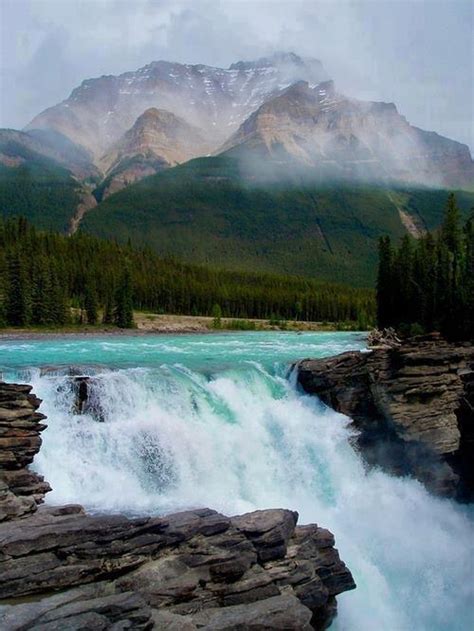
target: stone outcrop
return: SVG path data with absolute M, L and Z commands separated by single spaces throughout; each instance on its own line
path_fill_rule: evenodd
M 41 422 L 47 417 L 37 411 L 42 400 L 31 394 L 31 386 L 8 384 L 0 382 L 0 522 L 6 520 L 24 516 L 34 512 L 39 504 L 43 502 L 44 494 L 51 490 L 49 484 L 39 475 L 27 469 L 41 445 L 40 433 L 47 427 Z
M 381 330 L 377 329 L 370 331 L 367 337 L 367 346 L 373 350 L 377 348 L 391 348 L 400 346 L 402 343 L 401 339 L 393 328 L 389 327 Z
M 42 506 L 35 510 L 46 489 L 31 491 L 34 482 L 44 484 L 40 477 L 25 468 L 39 448 L 44 416 L 36 412 L 40 401 L 30 393 L 30 387 L 2 384 L 0 388 L 0 427 L 4 430 L 0 444 L 1 464 L 17 468 L 3 469 L 7 480 L 11 471 L 26 476 L 23 488 L 18 482 L 8 492 L 20 502 L 26 497 L 35 504 L 26 510 L 10 511 L 0 527 L 0 628 L 15 631 L 31 629 L 46 631 L 65 629 L 121 629 L 220 630 L 283 629 L 296 631 L 327 628 L 336 613 L 336 595 L 355 587 L 351 573 L 340 559 L 331 533 L 315 524 L 297 527 L 298 513 L 281 509 L 263 510 L 229 518 L 205 507 L 166 516 L 130 518 L 122 515 L 89 515 L 78 505 L 56 507 Z
M 380 465 L 398 475 L 408 474 L 417 477 L 431 490 L 443 495 L 465 499 L 473 498 L 474 431 L 474 346 L 470 343 L 449 344 L 437 334 L 412 338 L 397 346 L 379 346 L 371 352 L 348 352 L 326 359 L 304 360 L 298 364 L 298 381 L 306 392 L 319 396 L 321 400 L 336 410 L 350 417 L 360 431 L 357 442 L 369 464 Z

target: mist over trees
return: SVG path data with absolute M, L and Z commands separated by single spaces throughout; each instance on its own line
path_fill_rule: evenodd
M 164 259 L 147 249 L 135 249 L 129 245 L 121 245 L 79 233 L 71 237 L 49 232 L 40 232 L 23 219 L 0 220 L 0 321 L 3 325 L 16 326 L 40 325 L 59 326 L 70 322 L 95 324 L 100 322 L 125 327 L 133 325 L 133 309 L 153 312 L 212 316 L 215 304 L 219 306 L 222 317 L 267 319 L 276 315 L 280 318 L 316 321 L 348 321 L 366 323 L 375 320 L 375 303 L 373 290 L 348 287 L 307 278 L 262 274 L 231 272 L 181 263 L 171 258 Z
M 379 244 L 379 262 L 377 284 L 377 320 L 380 327 L 392 326 L 406 333 L 420 333 L 439 329 L 449 339 L 474 339 L 474 209 L 463 227 L 460 213 L 454 194 L 449 194 L 443 222 L 436 234 L 429 232 L 418 240 L 405 236 L 398 247 L 393 246 L 388 236 L 381 238 Z

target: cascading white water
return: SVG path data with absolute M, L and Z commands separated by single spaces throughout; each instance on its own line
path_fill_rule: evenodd
M 48 427 L 44 435 L 44 445 L 34 464 L 54 488 L 47 501 L 58 503 L 78 501 L 94 511 L 167 512 L 194 506 L 209 506 L 228 514 L 269 507 L 286 507 L 300 511 L 300 523 L 317 522 L 333 531 L 342 558 L 350 566 L 358 586 L 356 591 L 339 596 L 339 615 L 332 628 L 347 631 L 466 631 L 472 621 L 472 518 L 467 508 L 431 496 L 414 480 L 393 478 L 377 470 L 366 472 L 362 461 L 350 445 L 349 420 L 323 406 L 315 398 L 299 394 L 294 384 L 254 363 L 245 362 L 209 377 L 179 365 L 105 372 L 94 378 L 94 389 L 101 404 L 104 422 L 71 412 L 71 391 L 62 387 L 65 377 L 31 376 L 35 391 L 44 401 L 42 409 L 48 416 Z

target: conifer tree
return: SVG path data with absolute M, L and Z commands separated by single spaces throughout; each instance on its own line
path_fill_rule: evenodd
M 463 338 L 474 340 L 474 207 L 471 211 L 471 215 L 466 223 L 464 234 L 465 234 L 465 254 L 461 284 L 463 290 L 462 303 L 463 319 L 464 321 Z
M 86 313 L 87 320 L 88 324 L 93 325 L 97 324 L 98 316 L 98 310 L 97 297 L 95 288 L 93 280 L 90 277 L 86 282 L 85 287 L 84 306 Z
M 131 273 L 128 265 L 126 265 L 123 270 L 117 288 L 115 299 L 115 306 L 114 321 L 117 326 L 121 328 L 129 328 L 133 327 L 133 309 L 132 286 Z
M 106 295 L 104 303 L 102 322 L 104 324 L 113 324 L 114 320 L 114 308 L 113 291 L 108 290 Z
M 447 204 L 440 233 L 441 239 L 448 249 L 454 256 L 458 254 L 461 248 L 462 232 L 460 211 L 458 207 L 454 193 L 450 193 L 448 197 Z
M 54 318 L 52 317 L 53 301 L 50 272 L 49 272 L 46 260 L 43 256 L 39 256 L 35 259 L 32 273 L 31 306 L 31 320 L 32 324 L 45 325 L 52 324 Z
M 219 304 L 215 304 L 213 307 L 212 311 L 213 323 L 213 328 L 218 329 L 220 329 L 222 325 L 221 319 L 222 317 L 222 310 Z
M 377 283 L 377 317 L 378 325 L 383 328 L 391 325 L 393 316 L 392 309 L 392 262 L 393 255 L 390 237 L 386 236 L 379 239 L 379 261 Z
M 11 254 L 7 263 L 8 271 L 8 295 L 6 303 L 6 319 L 8 324 L 14 326 L 24 326 L 29 324 L 30 318 L 30 297 L 29 288 L 23 262 L 17 250 Z
M 54 261 L 52 261 L 50 267 L 51 302 L 51 320 L 54 325 L 64 325 L 69 319 L 69 310 L 67 304 L 66 290 L 63 283 L 61 282 L 57 267 Z
M 473 339 L 474 303 L 474 213 L 461 230 L 460 214 L 454 195 L 449 195 L 444 218 L 436 237 L 429 233 L 417 241 L 412 241 L 408 236 L 404 237 L 399 247 L 392 256 L 392 268 L 391 277 L 387 282 L 388 254 L 386 239 L 380 242 L 377 296 L 377 309 L 379 326 L 385 326 L 389 321 L 402 330 L 439 330 L 450 339 Z

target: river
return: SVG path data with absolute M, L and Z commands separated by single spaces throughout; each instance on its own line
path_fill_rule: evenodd
M 199 506 L 209 506 L 230 515 L 260 508 L 281 507 L 298 510 L 301 523 L 315 522 L 335 533 L 337 548 L 356 578 L 357 590 L 339 596 L 339 613 L 331 631 L 464 631 L 471 627 L 473 611 L 473 518 L 471 508 L 431 496 L 416 480 L 392 477 L 378 470 L 368 471 L 351 445 L 350 420 L 297 390 L 291 362 L 307 357 L 321 357 L 364 347 L 363 335 L 352 333 L 241 332 L 225 334 L 162 336 L 57 337 L 0 341 L 0 370 L 7 381 L 30 382 L 43 402 L 41 409 L 48 417 L 43 445 L 33 465 L 54 487 L 47 497 L 47 503 L 81 503 L 92 511 L 126 512 L 130 514 L 163 513 Z M 71 365 L 85 373 L 96 375 L 92 391 L 97 403 L 92 414 L 76 415 L 72 409 L 73 397 L 66 373 Z

